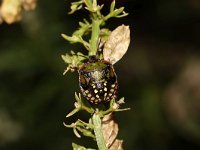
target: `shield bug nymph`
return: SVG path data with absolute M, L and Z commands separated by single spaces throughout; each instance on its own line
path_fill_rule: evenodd
M 118 85 L 117 78 L 113 65 L 114 64 L 121 59 L 126 52 L 128 48 L 130 41 L 130 31 L 128 26 L 122 25 L 118 27 L 113 31 L 111 33 L 104 45 L 103 52 L 103 59 L 101 60 L 96 57 L 98 56 L 90 56 L 90 57 L 87 62 L 82 65 L 78 70 L 79 74 L 79 83 L 81 90 L 81 91 L 86 99 L 92 104 L 96 104 L 105 103 L 117 98 L 118 89 Z
M 97 104 L 104 103 L 108 102 L 114 98 L 114 100 L 117 96 L 118 88 L 117 77 L 112 64 L 104 60 L 100 60 L 94 57 L 92 57 L 85 63 L 80 67 L 78 71 L 79 75 L 79 83 L 81 91 L 86 99 L 92 104 Z
M 79 83 L 81 91 L 84 97 L 92 104 L 98 104 L 103 103 L 103 104 L 117 98 L 118 89 L 118 85 L 117 78 L 113 65 L 121 59 L 126 52 L 128 48 L 130 41 L 130 31 L 128 26 L 122 25 L 121 25 L 111 32 L 106 41 L 102 42 L 103 44 L 103 51 L 101 54 L 94 56 L 84 57 L 86 56 L 79 52 L 76 55 L 72 50 L 71 54 L 62 55 L 63 60 L 68 64 L 68 66 L 64 73 L 64 74 L 69 70 L 73 71 L 77 70 L 79 74 Z

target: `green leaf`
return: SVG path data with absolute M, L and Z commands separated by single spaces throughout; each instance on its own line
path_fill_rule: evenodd
M 66 40 L 72 43 L 74 43 L 79 42 L 79 38 L 78 37 L 74 35 L 72 36 L 68 36 L 65 34 L 61 34 L 62 37 Z
M 66 118 L 70 117 L 79 111 L 81 109 L 76 108 L 75 109 L 68 114 L 67 114 Z
M 81 1 L 73 2 L 71 4 L 71 8 L 70 6 L 71 10 L 68 14 L 72 14 L 76 11 L 82 9 L 83 6 L 81 5 L 85 2 L 83 0 L 79 0 Z
M 86 148 L 85 147 L 75 144 L 76 143 L 72 143 L 73 150 L 94 150 L 96 149 Z
M 121 15 L 116 16 L 116 18 L 120 18 L 124 17 L 128 15 L 129 14 L 123 11 L 123 14 Z
M 70 64 L 72 63 L 71 55 L 70 57 L 67 53 L 66 55 L 61 55 L 61 56 L 65 63 Z
M 92 4 L 93 6 L 92 1 L 93 0 L 84 0 L 85 5 L 86 5 L 85 9 L 90 10 L 92 9 Z
M 81 138 L 81 136 L 76 129 L 77 128 L 73 128 L 74 134 L 79 138 Z
M 78 96 L 76 92 L 75 93 L 75 98 L 77 102 L 81 104 L 82 102 L 81 101 L 81 97 L 80 92 Z
M 72 143 L 73 150 L 87 150 L 85 147 L 78 145 L 74 143 Z
M 115 9 L 112 14 L 113 14 L 114 18 L 115 17 L 121 13 L 123 12 L 124 8 L 125 7 L 120 7 L 119 9 Z
M 110 7 L 110 12 L 113 12 L 115 8 L 115 0 L 113 0 Z
M 95 137 L 91 130 L 90 130 L 83 128 L 77 127 L 77 129 L 81 132 L 82 132 L 83 135 L 89 137 L 93 138 L 94 140 L 95 138 Z

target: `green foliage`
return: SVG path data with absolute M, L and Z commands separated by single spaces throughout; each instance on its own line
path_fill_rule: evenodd
M 77 11 L 84 8 L 89 12 L 90 16 L 90 21 L 83 19 L 83 22 L 79 22 L 79 26 L 80 26 L 77 30 L 73 32 L 72 36 L 69 36 L 65 34 L 61 34 L 63 38 L 71 43 L 79 43 L 83 44 L 83 45 L 88 52 L 88 56 L 96 55 L 97 49 L 98 49 L 99 39 L 100 38 L 105 41 L 110 32 L 108 29 L 104 28 L 101 29 L 102 26 L 104 26 L 106 21 L 111 18 L 114 17 L 118 18 L 123 17 L 128 15 L 128 14 L 124 12 L 124 8 L 122 6 L 118 9 L 115 8 L 115 1 L 112 2 L 110 8 L 110 12 L 106 15 L 104 16 L 101 12 L 102 7 L 103 9 L 103 5 L 101 5 L 101 6 L 97 4 L 97 0 L 79 0 L 81 1 L 73 2 L 71 4 L 71 10 L 68 14 L 72 14 Z M 87 55 L 80 54 L 82 55 L 80 56 L 77 52 L 77 57 L 73 56 L 75 55 L 74 52 L 72 56 L 71 56 L 67 54 L 66 55 L 62 55 L 63 60 L 69 65 L 66 70 L 70 70 L 73 71 L 74 69 L 72 68 L 77 67 L 82 63 L 83 58 L 80 57 L 83 56 L 87 59 Z M 91 34 L 91 37 L 89 41 L 84 40 L 84 36 L 90 34 Z

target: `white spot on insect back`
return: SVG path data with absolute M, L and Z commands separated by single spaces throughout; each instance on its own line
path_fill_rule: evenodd
M 104 91 L 107 91 L 107 88 L 105 86 Z
M 114 89 L 109 90 L 112 92 L 114 92 Z

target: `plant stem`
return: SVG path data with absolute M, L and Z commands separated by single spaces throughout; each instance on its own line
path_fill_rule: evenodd
M 95 18 L 92 22 L 92 33 L 90 43 L 90 47 L 89 56 L 97 55 L 96 54 L 98 46 L 98 42 L 100 29 L 100 20 L 96 19 Z
M 104 138 L 103 136 L 102 127 L 100 116 L 98 112 L 97 112 L 93 114 L 92 119 L 94 126 L 94 131 L 96 138 L 97 143 L 99 150 L 107 150 Z

